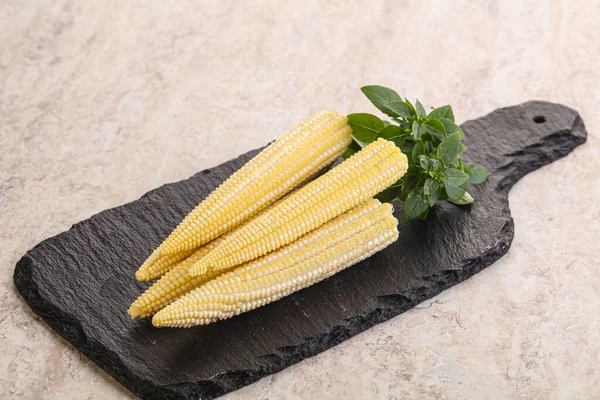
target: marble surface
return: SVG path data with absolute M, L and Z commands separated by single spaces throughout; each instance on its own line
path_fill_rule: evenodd
M 383 84 L 433 105 L 453 103 L 458 121 L 475 118 L 498 107 L 539 98 L 569 105 L 580 111 L 589 132 L 588 142 L 566 158 L 537 171 L 520 181 L 509 194 L 516 232 L 512 248 L 504 258 L 475 277 L 408 312 L 359 335 L 334 348 L 224 397 L 228 399 L 335 399 L 339 398 L 422 399 L 512 398 L 594 399 L 600 386 L 600 226 L 600 113 L 600 24 L 600 1 L 359 1 L 350 3 L 342 1 L 127 1 L 9 0 L 0 2 L 0 286 L 0 399 L 129 399 L 133 396 L 38 320 L 11 284 L 14 264 L 33 245 L 104 209 L 123 204 L 166 182 L 178 180 L 270 141 L 315 110 L 337 108 L 344 112 L 373 110 L 358 89 L 365 84 Z

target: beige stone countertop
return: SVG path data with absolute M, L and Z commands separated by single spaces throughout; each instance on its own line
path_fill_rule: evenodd
M 525 177 L 509 193 L 516 232 L 509 254 L 479 274 L 410 311 L 366 331 L 336 347 L 228 395 L 224 399 L 598 399 L 600 395 L 600 25 L 599 0 L 532 1 L 343 1 L 321 0 L 291 1 L 5 0 L 0 2 L 0 347 L 0 399 L 128 399 L 134 397 L 39 320 L 16 292 L 12 280 L 15 263 L 31 246 L 100 211 L 135 200 L 148 191 L 167 182 L 179 180 L 269 142 L 316 110 L 336 108 L 344 112 L 375 111 L 358 89 L 365 84 L 382 84 L 431 105 L 453 104 L 458 121 L 476 118 L 497 108 L 537 98 L 566 104 L 580 111 L 589 133 L 588 142 L 566 157 Z

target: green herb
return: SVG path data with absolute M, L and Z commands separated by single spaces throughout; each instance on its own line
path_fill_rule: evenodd
M 486 168 L 478 164 L 464 165 L 460 156 L 467 148 L 460 142 L 464 137 L 464 133 L 454 120 L 454 115 L 450 105 L 434 108 L 428 113 L 420 101 L 416 100 L 414 105 L 407 99 L 402 99 L 394 90 L 380 86 L 365 86 L 361 90 L 377 108 L 392 120 L 387 121 L 369 113 L 348 114 L 349 123 L 353 130 L 354 141 L 344 155 L 345 159 L 359 151 L 363 147 L 379 138 L 383 138 L 394 142 L 407 155 L 409 166 L 408 171 L 402 179 L 375 197 L 384 202 L 401 201 L 405 203 L 405 221 L 417 218 L 424 219 L 437 201 L 446 200 L 458 205 L 465 205 L 473 202 L 473 198 L 467 191 L 467 183 L 480 183 L 486 180 L 489 174 Z

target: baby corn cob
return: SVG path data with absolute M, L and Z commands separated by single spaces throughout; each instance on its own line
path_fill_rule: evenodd
M 193 277 L 188 274 L 189 267 L 200 259 L 218 243 L 224 238 L 220 238 L 199 249 L 190 257 L 177 265 L 149 288 L 133 303 L 128 312 L 133 319 L 152 315 L 186 293 L 206 282 L 226 272 L 225 270 L 213 270 L 204 275 Z M 294 261 L 299 262 L 299 256 L 308 257 L 313 255 L 310 250 L 315 241 L 331 237 L 335 232 L 339 232 L 343 226 L 351 227 L 355 224 L 353 229 L 347 229 L 343 232 L 352 233 L 369 221 L 365 217 L 373 218 L 390 213 L 391 206 L 387 204 L 383 205 L 377 200 L 372 199 L 337 218 L 336 223 L 329 223 L 301 238 L 303 246 L 307 246 L 307 251 L 298 253 Z M 269 257 L 279 257 L 286 252 L 272 252 Z M 343 240 L 343 236 L 334 237 L 335 241 Z
M 274 142 L 232 175 L 191 212 L 159 247 L 159 253 L 164 254 L 174 253 L 189 249 L 193 249 L 220 236 L 281 197 L 321 169 L 325 165 L 340 156 L 351 142 L 351 131 L 346 118 L 337 111 L 318 113 Z
M 192 249 L 177 253 L 164 255 L 164 256 L 154 252 L 151 256 L 136 273 L 136 278 L 140 281 L 149 281 L 158 278 L 171 269 L 177 264 L 191 256 L 196 251 Z
M 188 257 L 196 251 L 196 247 L 195 249 L 186 250 L 175 253 L 161 254 L 159 249 L 155 250 L 151 255 L 136 272 L 136 278 L 140 281 L 149 281 L 158 278 L 171 269 L 175 265 Z M 337 150 L 337 146 L 330 149 L 318 157 L 318 161 L 324 160 L 313 169 L 310 173 L 305 176 L 304 180 L 298 183 L 299 187 L 306 181 L 311 180 L 314 176 L 319 174 L 323 169 L 332 164 L 341 156 L 342 152 Z M 343 150 L 342 144 L 339 140 L 339 137 L 334 137 L 331 139 L 339 142 L 339 148 Z M 340 134 L 344 134 L 341 130 Z
M 304 234 L 311 231 L 344 212 L 360 204 L 399 180 L 407 170 L 407 158 L 394 143 L 383 139 L 378 139 L 333 169 L 289 195 L 262 213 L 230 233 L 212 250 L 190 268 L 191 275 L 203 275 L 206 271 L 229 268 L 257 258 L 292 242 Z
M 149 280 L 158 277 L 153 272 L 154 264 L 165 255 L 194 250 L 235 227 L 284 195 L 294 188 L 310 179 L 341 156 L 351 141 L 351 130 L 347 123 L 347 119 L 337 111 L 320 112 L 274 142 L 225 181 L 192 211 L 139 268 L 139 280 Z
M 225 272 L 226 271 L 213 271 L 201 276 L 193 277 L 187 273 L 189 268 L 215 246 L 220 239 L 218 239 L 197 250 L 190 256 L 176 265 L 143 293 L 135 300 L 128 311 L 128 314 L 134 319 L 147 317 L 152 315 L 172 302 L 184 294 L 213 278 Z
M 278 250 L 217 277 L 192 291 L 158 312 L 152 321 L 155 326 L 186 327 L 207 324 L 221 319 L 225 319 L 267 304 L 320 281 L 364 259 L 386 247 L 398 238 L 397 222 L 392 213 L 393 209 L 390 204 L 382 204 L 376 200 L 371 200 L 332 220 L 294 242 Z

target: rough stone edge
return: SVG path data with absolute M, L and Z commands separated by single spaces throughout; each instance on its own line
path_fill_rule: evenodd
M 212 380 L 206 380 L 194 382 L 183 382 L 164 387 L 179 393 L 180 397 L 172 397 L 176 399 L 188 399 L 192 398 L 211 399 L 233 391 L 257 381 L 263 377 L 280 371 L 309 357 L 314 356 L 378 324 L 401 314 L 422 302 L 439 294 L 443 291 L 469 278 L 501 258 L 509 250 L 514 234 L 514 226 L 512 218 L 508 215 L 508 220 L 502 228 L 503 239 L 485 253 L 481 254 L 475 259 L 471 259 L 463 263 L 461 268 L 457 270 L 447 270 L 421 279 L 427 283 L 413 290 L 389 295 L 375 297 L 370 300 L 378 306 L 365 314 L 346 319 L 344 324 L 332 326 L 330 330 L 322 335 L 306 338 L 302 344 L 280 348 L 277 353 L 263 356 L 264 362 L 261 368 L 254 370 L 243 370 L 233 371 L 213 377 Z M 509 213 L 508 208 L 504 212 Z
M 70 313 L 64 311 L 51 302 L 46 301 L 39 292 L 38 287 L 33 277 L 33 267 L 35 260 L 30 254 L 43 243 L 50 240 L 59 240 L 64 235 L 68 235 L 71 229 L 86 221 L 95 220 L 112 209 L 105 209 L 85 220 L 73 224 L 70 229 L 42 241 L 32 248 L 17 262 L 13 275 L 13 281 L 16 289 L 33 311 L 56 332 L 65 339 L 76 349 L 102 369 L 135 395 L 142 397 L 166 399 L 181 399 L 182 393 L 169 390 L 155 390 L 156 386 L 142 376 L 133 374 L 121 360 L 119 353 L 106 349 L 104 345 L 96 341 L 89 340 L 84 329 L 78 319 Z M 119 208 L 135 202 L 150 200 L 154 194 L 162 188 L 183 183 L 192 179 L 196 176 L 210 170 L 219 168 L 229 161 L 226 161 L 213 167 L 200 171 L 188 178 L 178 181 L 167 183 L 145 193 L 137 199 L 115 208 Z M 261 149 L 254 149 L 235 158 L 252 157 Z M 110 364 L 104 361 L 110 359 Z
M 14 274 L 15 286 L 34 312 L 59 334 L 70 342 L 78 341 L 77 349 L 134 394 L 150 399 L 212 399 L 248 385 L 267 375 L 278 372 L 304 359 L 318 354 L 377 324 L 388 320 L 412 308 L 416 305 L 469 278 L 501 258 L 509 249 L 514 236 L 514 223 L 508 206 L 502 211 L 507 220 L 500 233 L 506 237 L 485 253 L 464 262 L 459 270 L 450 269 L 421 279 L 431 283 L 415 290 L 373 298 L 373 302 L 380 306 L 368 313 L 347 319 L 343 325 L 336 325 L 322 335 L 306 338 L 303 344 L 278 349 L 278 354 L 265 355 L 263 366 L 254 370 L 244 370 L 232 371 L 215 376 L 210 380 L 205 380 L 157 386 L 134 374 L 124 366 L 119 355 L 112 351 L 108 351 L 99 343 L 87 341 L 84 330 L 76 318 L 45 301 L 39 293 L 32 277 L 32 265 L 35 261 L 26 254 L 17 263 Z M 571 129 L 558 131 L 544 138 L 543 142 L 525 148 L 514 160 L 501 168 L 507 171 L 507 175 L 495 189 L 508 193 L 513 184 L 530 172 L 568 155 L 572 150 L 585 142 L 587 135 L 582 118 L 577 112 Z M 534 157 L 540 148 L 557 151 L 543 157 Z M 113 357 L 110 367 L 102 361 L 108 353 Z M 149 196 L 158 189 L 154 189 L 141 196 L 137 201 Z M 164 185 L 174 185 L 192 178 Z M 57 239 L 67 231 L 51 238 Z M 62 318 L 51 318 L 52 313 Z M 517 106 L 526 106 L 529 102 Z M 65 326 L 72 328 L 68 331 Z

